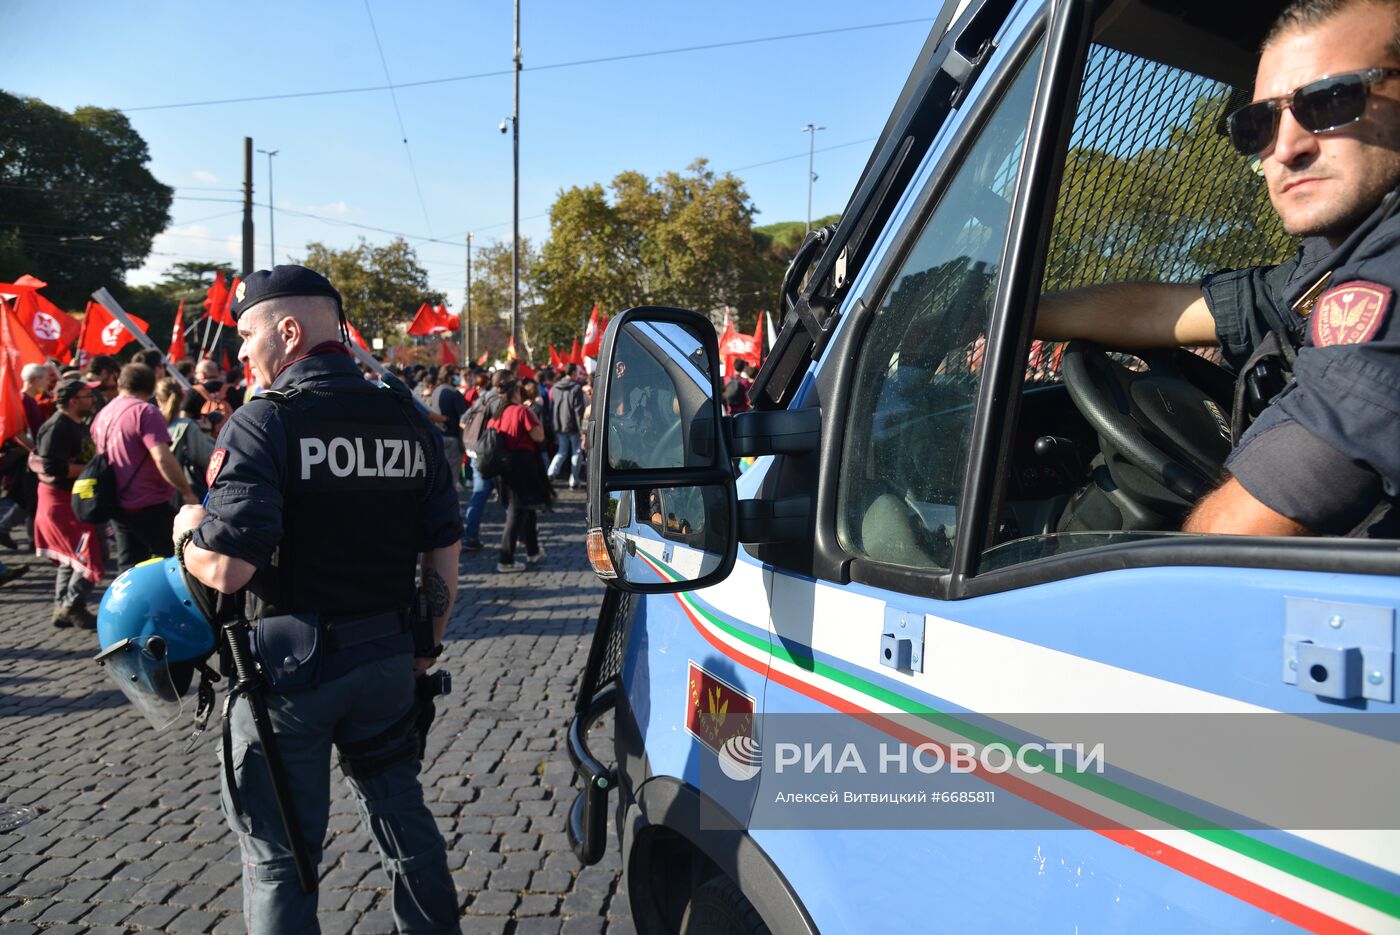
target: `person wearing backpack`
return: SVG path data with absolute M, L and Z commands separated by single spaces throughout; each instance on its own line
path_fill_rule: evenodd
M 544 551 L 538 542 L 537 510 L 549 508 L 551 493 L 539 452 L 545 438 L 544 426 L 523 402 L 518 381 L 509 379 L 499 386 L 491 403 L 489 429 L 494 429 L 508 454 L 510 465 L 498 478 L 501 500 L 506 509 L 506 519 L 501 542 L 497 571 L 503 573 L 520 571 L 525 566 L 541 559 Z M 526 549 L 525 562 L 515 562 L 515 544 L 522 538 Z
M 117 492 L 117 511 L 112 517 L 116 543 L 118 568 L 123 571 L 153 556 L 169 557 L 174 552 L 171 531 L 175 513 L 171 499 L 177 490 L 184 504 L 198 503 L 188 479 L 170 449 L 171 438 L 164 418 L 151 401 L 155 388 L 154 372 L 144 364 L 128 364 L 119 372 L 118 397 L 107 404 L 92 422 L 92 435 L 99 451 L 112 466 Z
M 550 402 L 558 450 L 549 466 L 548 474 L 552 478 L 558 478 L 565 465 L 569 465 L 569 488 L 573 491 L 582 481 L 582 459 L 581 436 L 585 410 L 587 403 L 582 385 L 577 381 L 578 367 L 574 364 L 568 364 L 562 379 L 555 383 L 550 395 Z
M 182 388 L 173 378 L 158 380 L 156 392 L 157 404 L 166 420 L 171 439 L 171 451 L 184 472 L 196 497 L 201 499 L 207 490 L 205 478 L 209 462 L 214 450 L 213 440 L 198 422 L 182 414 L 180 410 L 183 394 Z
M 731 414 L 746 412 L 750 409 L 748 394 L 752 384 L 747 375 L 749 367 L 746 361 L 737 358 L 733 364 L 733 372 L 724 386 L 722 392 L 722 398 L 727 410 Z
M 96 403 L 97 381 L 86 382 L 75 377 L 61 381 L 55 389 L 56 412 L 40 427 L 30 465 L 39 480 L 34 532 L 35 554 L 57 563 L 51 622 L 57 627 L 77 626 L 93 630 L 97 621 L 86 602 L 105 571 L 101 530 L 78 520 L 71 505 L 73 482 L 96 453 L 86 422 Z
M 477 450 L 477 443 L 490 417 L 488 410 L 491 402 L 497 395 L 499 386 L 511 380 L 509 371 L 501 370 L 491 375 L 491 389 L 482 388 L 480 394 L 462 418 L 463 428 L 462 436 L 464 450 L 470 459 L 473 482 L 473 490 L 464 518 L 463 549 L 467 551 L 480 551 L 485 547 L 480 539 L 480 527 L 485 507 L 496 486 L 494 477 L 485 477 L 481 472 Z

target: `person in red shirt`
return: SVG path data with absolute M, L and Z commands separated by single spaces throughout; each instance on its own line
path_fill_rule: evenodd
M 522 402 L 519 381 L 510 380 L 499 386 L 496 399 L 492 401 L 492 419 L 489 425 L 495 428 L 511 457 L 511 467 L 497 482 L 507 512 L 497 568 L 498 572 L 515 572 L 543 557 L 543 550 L 538 541 L 537 510 L 549 508 L 551 493 L 540 452 L 546 435 L 542 423 Z M 526 548 L 525 563 L 515 562 L 515 545 L 522 537 Z

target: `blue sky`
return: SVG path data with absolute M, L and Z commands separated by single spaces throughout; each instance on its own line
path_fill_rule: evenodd
M 380 243 L 391 235 L 344 226 L 348 222 L 408 233 L 434 284 L 457 310 L 465 281 L 465 234 L 471 229 L 476 244 L 510 239 L 512 146 L 497 126 L 511 111 L 512 2 L 478 2 L 362 0 L 218 3 L 194 0 L 100 3 L 90 0 L 2 0 L 0 19 L 9 40 L 0 63 L 0 88 L 69 109 L 86 104 L 124 109 L 150 146 L 154 175 L 177 188 L 171 227 L 132 282 L 153 281 L 167 264 L 193 258 L 238 262 L 241 213 L 238 200 L 244 135 L 258 148 L 280 150 L 273 163 L 277 262 L 299 255 L 310 239 L 345 247 L 361 235 Z M 608 181 L 627 168 L 654 176 L 702 157 L 743 179 L 764 223 L 805 218 L 807 122 L 826 126 L 817 138 L 814 217 L 842 210 L 938 9 L 938 0 L 851 3 L 673 2 L 522 0 L 521 233 L 540 244 L 548 235 L 547 210 L 561 188 Z M 392 83 L 499 72 L 497 76 L 403 88 L 395 92 L 422 194 L 419 199 L 388 90 L 166 109 L 134 109 L 157 105 L 387 84 L 369 19 L 372 14 Z M 834 29 L 830 34 L 566 67 L 560 63 Z M 257 266 L 270 260 L 268 211 L 255 210 Z M 267 156 L 255 155 L 255 201 L 267 202 Z M 908 20 L 905 25 L 854 28 Z

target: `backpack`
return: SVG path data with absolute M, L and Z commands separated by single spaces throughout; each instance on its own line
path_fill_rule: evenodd
M 474 458 L 478 456 L 478 444 L 486 425 L 490 418 L 487 410 L 490 400 L 494 398 L 494 393 L 488 394 L 483 392 L 470 407 L 462 420 L 463 427 L 462 435 L 463 447 L 466 452 Z
M 483 478 L 489 479 L 507 473 L 511 466 L 511 459 L 503 438 L 492 421 L 488 422 L 476 441 L 476 468 Z
M 202 384 L 194 383 L 193 390 L 204 399 L 200 409 L 200 423 L 209 429 L 211 437 L 215 438 L 234 411 L 232 405 L 226 400 L 225 391 L 221 389 L 217 395 L 209 391 Z M 209 415 L 215 413 L 219 415 L 218 419 L 210 420 Z
M 79 521 L 93 525 L 99 525 L 107 522 L 120 512 L 119 498 L 134 481 L 139 471 L 139 467 L 119 490 L 116 485 L 115 469 L 103 451 L 98 450 L 73 483 L 71 501 L 73 512 Z M 147 451 L 144 457 L 151 457 Z
M 72 509 L 77 519 L 84 523 L 96 525 L 108 522 L 119 510 L 119 492 L 116 485 L 115 470 L 104 454 L 98 453 L 86 464 L 78 477 L 74 480 L 71 498 Z

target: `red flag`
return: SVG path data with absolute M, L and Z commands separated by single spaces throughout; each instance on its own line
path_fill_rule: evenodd
M 22 330 L 6 303 L 0 299 L 0 355 L 0 443 L 28 430 L 28 423 L 22 400 L 23 389 L 20 377 L 21 364 L 17 366 L 17 358 L 21 353 L 14 341 L 16 331 Z
M 440 364 L 444 366 L 452 364 L 456 364 L 459 362 L 451 341 L 443 340 L 440 345 Z
M 47 284 L 25 273 L 13 283 L 0 283 L 0 292 L 14 296 L 13 308 L 18 324 L 27 330 L 46 356 L 61 358 L 67 357 L 67 349 L 76 338 L 80 330 L 80 323 L 37 291 Z
M 483 352 L 477 360 L 477 366 L 484 366 L 487 362 L 489 358 L 489 352 Z
M 407 330 L 409 335 L 426 335 L 447 333 L 450 329 L 447 322 L 439 312 L 424 301 L 417 311 Z
M 172 329 L 171 343 L 167 353 L 168 358 L 172 363 L 185 359 L 187 355 L 184 337 L 184 323 L 183 300 L 180 300 Z
M 732 372 L 734 359 L 742 359 L 755 366 L 759 364 L 760 346 L 758 334 L 748 335 L 736 330 L 726 310 L 724 329 L 719 341 L 719 350 L 723 363 L 723 371 L 726 376 Z M 761 318 L 759 327 L 761 331 Z
M 221 350 L 221 372 L 226 375 L 230 372 L 231 366 L 226 347 Z
M 352 324 L 347 321 L 346 323 L 352 339 L 357 345 L 367 352 L 371 350 L 364 338 L 357 328 Z
M 231 326 L 235 325 L 229 312 L 229 305 L 231 297 L 234 293 L 227 287 L 222 270 L 218 270 L 214 281 L 208 289 L 203 305 L 209 318 L 215 322 Z M 235 290 L 239 281 L 235 280 Z
M 764 337 L 764 313 L 760 311 L 757 315 L 756 329 L 754 334 L 755 350 L 760 356 L 765 348 Z
M 523 360 L 518 364 L 517 371 L 517 376 L 521 378 L 527 378 L 534 379 L 537 375 L 537 371 Z
M 104 307 L 94 301 L 89 301 L 81 325 L 82 329 L 79 339 L 79 349 L 91 355 L 113 354 L 135 338 Z M 145 334 L 148 326 L 145 321 L 134 315 L 129 315 L 134 324 Z
M 549 345 L 550 359 L 550 366 L 556 370 L 563 371 L 565 363 L 551 342 Z
M 578 339 L 576 337 L 573 341 L 572 348 L 568 360 L 571 363 L 582 366 L 584 362 Z
M 460 317 L 449 312 L 445 304 L 439 304 L 434 311 L 438 316 L 440 321 L 447 327 L 449 331 L 456 332 L 460 331 Z
M 582 349 L 583 356 L 597 358 L 600 352 L 602 330 L 599 326 L 599 310 L 596 302 L 592 309 L 585 333 Z

